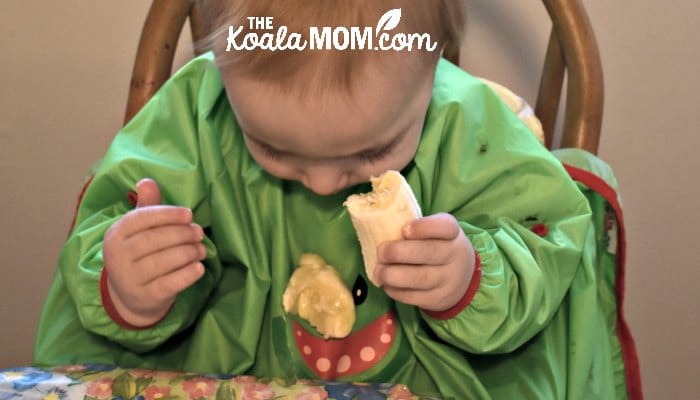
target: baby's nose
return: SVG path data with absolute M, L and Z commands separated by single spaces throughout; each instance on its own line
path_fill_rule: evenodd
M 329 195 L 337 192 L 344 188 L 348 182 L 348 174 L 340 169 L 320 167 L 306 170 L 303 176 L 302 183 L 309 189 L 319 195 Z

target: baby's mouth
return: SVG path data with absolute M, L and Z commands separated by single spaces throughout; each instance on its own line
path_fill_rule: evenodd
M 367 370 L 381 361 L 393 344 L 396 334 L 396 319 L 393 313 L 387 312 L 360 330 L 342 339 L 325 339 L 314 335 L 308 332 L 294 320 L 293 324 L 294 336 L 297 347 L 304 361 L 309 368 L 322 379 L 331 380 L 339 377 L 357 374 Z

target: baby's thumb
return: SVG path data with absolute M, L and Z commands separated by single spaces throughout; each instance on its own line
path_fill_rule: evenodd
M 137 191 L 137 201 L 136 208 L 141 207 L 157 205 L 161 205 L 161 196 L 159 188 L 157 183 L 153 180 L 149 178 L 144 178 L 138 182 L 136 187 Z

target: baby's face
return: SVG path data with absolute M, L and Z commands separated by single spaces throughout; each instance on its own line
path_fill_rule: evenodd
M 234 72 L 222 73 L 227 93 L 251 155 L 267 172 L 282 179 L 298 181 L 319 195 L 329 195 L 359 183 L 367 182 L 370 176 L 376 176 L 389 169 L 400 170 L 411 161 L 417 149 L 427 108 L 431 97 L 434 68 L 424 68 L 425 72 L 417 77 L 407 75 L 406 69 L 385 70 L 380 73 L 368 66 L 367 73 L 357 80 L 352 96 L 344 93 L 309 96 L 302 98 L 295 91 L 283 92 L 270 84 L 236 76 Z

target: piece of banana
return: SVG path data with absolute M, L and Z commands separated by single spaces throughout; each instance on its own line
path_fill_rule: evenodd
M 293 273 L 283 295 L 283 306 L 286 312 L 293 313 L 306 320 L 320 333 L 326 338 L 343 338 L 350 334 L 356 318 L 353 298 L 337 271 L 318 255 L 309 253 L 301 256 L 298 268 Z
M 347 208 L 360 243 L 367 275 L 371 282 L 376 286 L 381 286 L 374 280 L 374 272 L 377 262 L 377 248 L 382 242 L 402 239 L 402 228 L 409 222 L 422 216 L 420 207 L 411 188 L 400 173 L 390 169 L 378 177 L 371 177 L 372 192 L 361 194 L 350 195 L 344 204 Z

